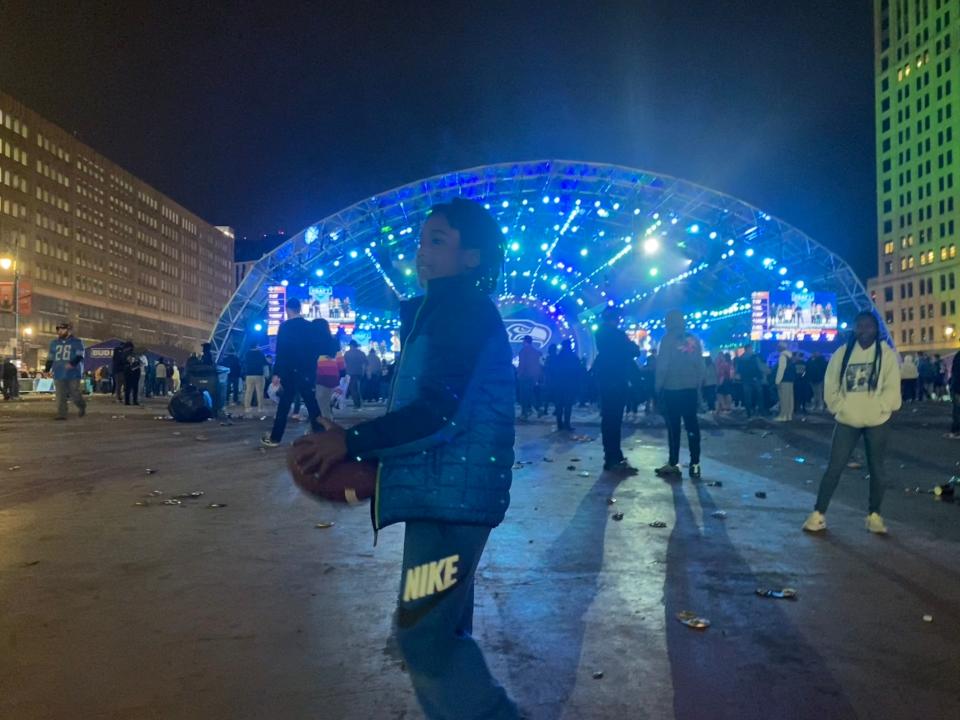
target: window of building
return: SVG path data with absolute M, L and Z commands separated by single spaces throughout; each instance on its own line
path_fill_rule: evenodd
M 894 298 L 893 287 L 884 287 L 884 298 L 885 302 L 892 302 Z
M 887 241 L 884 245 L 884 255 L 890 255 L 894 253 L 895 246 L 893 241 Z

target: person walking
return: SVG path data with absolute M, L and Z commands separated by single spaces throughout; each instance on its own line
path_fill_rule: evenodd
M 659 345 L 655 388 L 666 422 L 668 433 L 668 463 L 654 471 L 661 478 L 676 478 L 682 475 L 679 465 L 681 434 L 681 421 L 686 430 L 690 455 L 689 476 L 695 480 L 701 478 L 700 452 L 701 438 L 698 414 L 701 390 L 704 380 L 705 367 L 701 342 L 698 338 L 686 331 L 684 315 L 678 309 L 666 314 L 665 323 L 666 332 Z
M 57 338 L 51 341 L 46 364 L 46 372 L 52 372 L 56 395 L 57 409 L 56 420 L 66 420 L 68 416 L 68 399 L 76 405 L 79 418 L 86 414 L 86 402 L 81 392 L 80 385 L 83 372 L 84 347 L 82 341 L 73 335 L 71 322 L 63 321 L 56 326 Z
M 824 381 L 827 365 L 827 361 L 819 351 L 813 353 L 806 366 L 806 371 L 805 375 L 809 383 L 812 396 L 811 409 L 816 412 L 821 412 L 825 409 L 824 398 Z
M 952 361 L 948 387 L 951 399 L 952 409 L 952 420 L 951 429 L 947 436 L 949 439 L 960 440 L 960 350 L 954 353 Z
M 277 336 L 275 375 L 279 378 L 279 396 L 277 410 L 272 430 L 261 438 L 261 444 L 265 447 L 278 447 L 281 443 L 294 399 L 299 396 L 307 409 L 310 423 L 315 433 L 323 429 L 319 422 L 320 411 L 315 394 L 316 372 L 316 361 L 322 350 L 326 349 L 333 343 L 328 326 L 309 321 L 302 317 L 300 299 L 288 298 L 286 305 L 287 320 L 281 324 Z
M 362 395 L 363 378 L 366 372 L 367 358 L 355 340 L 351 340 L 347 351 L 344 355 L 344 359 L 346 372 L 349 377 L 348 394 L 352 401 L 354 409 L 361 409 L 363 404 Z
M 124 377 L 124 393 L 125 405 L 131 405 L 131 396 L 135 407 L 139 405 L 139 399 L 140 383 L 142 372 L 142 358 L 140 354 L 135 351 L 132 341 L 128 341 L 126 345 Z
M 172 387 L 172 391 L 175 395 L 180 390 L 181 384 L 181 375 L 180 370 L 178 365 L 175 360 L 172 364 L 171 375 Z
M 244 393 L 243 400 L 244 414 L 248 415 L 252 412 L 254 398 L 256 400 L 258 410 L 262 412 L 264 408 L 264 387 L 265 383 L 264 368 L 266 364 L 266 358 L 262 350 L 257 347 L 251 347 L 245 354 L 242 369 L 244 376 Z
M 779 354 L 775 381 L 779 403 L 779 413 L 775 420 L 777 422 L 789 422 L 793 420 L 794 410 L 794 383 L 796 379 L 796 370 L 792 353 L 784 342 L 779 347 Z
M 615 306 L 608 306 L 602 313 L 600 326 L 596 332 L 595 342 L 598 353 L 592 369 L 599 392 L 604 461 L 603 470 L 625 475 L 636 475 L 638 471 L 626 461 L 621 448 L 622 427 L 632 363 L 639 354 L 639 346 L 631 342 L 619 327 L 620 317 Z
M 520 406 L 520 418 L 523 422 L 528 420 L 534 407 L 536 388 L 542 376 L 541 354 L 533 345 L 532 335 L 525 335 L 522 341 L 522 346 L 518 355 L 518 364 L 516 373 L 517 381 L 517 393 Z
M 402 305 L 402 351 L 386 415 L 350 427 L 349 431 L 325 420 L 327 431 L 297 440 L 293 458 L 303 473 L 323 473 L 344 458 L 379 459 L 376 493 L 371 512 L 375 532 L 393 523 L 405 522 L 401 584 L 395 616 L 395 637 L 423 712 L 427 720 L 518 720 L 518 709 L 492 675 L 472 632 L 476 571 L 491 530 L 501 523 L 508 507 L 514 457 L 514 378 L 511 351 L 503 321 L 490 297 L 503 261 L 502 234 L 495 220 L 477 203 L 455 198 L 450 204 L 434 206 L 422 228 L 416 268 L 427 293 Z
M 554 357 L 553 368 L 555 387 L 554 393 L 555 411 L 558 431 L 574 432 L 574 428 L 571 425 L 572 408 L 580 392 L 580 383 L 581 367 L 579 359 L 573 350 L 573 340 L 568 337 L 562 341 L 560 352 Z
M 842 473 L 861 438 L 864 442 L 870 480 L 869 503 L 866 527 L 872 533 L 884 534 L 887 530 L 880 513 L 885 486 L 884 459 L 890 431 L 889 423 L 892 413 L 901 408 L 900 371 L 894 351 L 879 339 L 879 321 L 870 311 L 864 311 L 857 315 L 854 332 L 843 349 L 835 352 L 827 367 L 824 389 L 827 407 L 836 418 L 828 467 L 821 481 L 814 509 L 803 525 L 803 531 L 820 532 L 826 529 L 825 515 Z
M 901 380 L 902 398 L 903 402 L 915 402 L 918 397 L 919 371 L 915 358 L 912 354 L 908 354 L 903 357 L 903 363 L 901 367 Z
M 161 397 L 166 397 L 167 393 L 167 378 L 168 370 L 164 358 L 160 357 L 157 362 L 154 373 L 155 373 L 156 394 Z

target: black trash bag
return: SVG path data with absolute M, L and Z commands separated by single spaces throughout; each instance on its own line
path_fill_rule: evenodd
M 176 422 L 203 422 L 213 417 L 212 404 L 209 393 L 201 390 L 191 385 L 186 385 L 177 392 L 171 399 L 168 406 L 168 412 Z

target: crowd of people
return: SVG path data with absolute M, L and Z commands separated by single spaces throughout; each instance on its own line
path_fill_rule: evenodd
M 416 267 L 426 295 L 404 302 L 400 361 L 388 364 L 375 352 L 364 353 L 355 341 L 342 353 L 325 320 L 302 317 L 300 300 L 290 298 L 277 337 L 275 359 L 257 348 L 220 358 L 228 373 L 226 402 L 239 404 L 242 384 L 244 412 L 264 407 L 266 397 L 277 403 L 272 429 L 260 439 L 266 449 L 281 445 L 290 414 L 304 405 L 313 431 L 294 442 L 292 461 L 299 474 L 319 479 L 346 460 L 377 461 L 376 490 L 370 513 L 374 531 L 399 522 L 406 523 L 394 633 L 418 698 L 428 717 L 518 718 L 517 708 L 491 674 L 471 633 L 475 574 L 490 532 L 505 519 L 512 477 L 517 406 L 521 423 L 553 411 L 557 433 L 571 433 L 574 405 L 599 405 L 604 472 L 627 477 L 641 472 L 629 463 L 621 447 L 623 422 L 643 413 L 663 415 L 668 435 L 665 463 L 650 472 L 672 482 L 682 478 L 681 447 L 686 436 L 690 479 L 702 478 L 700 414 L 765 416 L 777 409 L 776 421 L 790 422 L 796 413 L 827 409 L 835 419 L 829 462 L 803 531 L 822 532 L 833 493 L 857 443 L 863 439 L 871 477 L 866 529 L 886 534 L 881 510 L 885 480 L 883 461 L 890 434 L 890 418 L 903 402 L 935 396 L 948 387 L 954 398 L 953 437 L 960 437 L 960 354 L 955 355 L 949 381 L 938 357 L 901 361 L 879 335 L 879 322 L 870 312 L 859 313 L 849 339 L 828 359 L 816 351 L 808 356 L 783 344 L 770 359 L 759 358 L 751 345 L 706 356 L 700 339 L 687 329 L 682 312 L 670 311 L 664 319 L 666 331 L 655 350 L 643 351 L 620 327 L 622 318 L 612 306 L 603 312 L 595 337 L 597 355 L 590 367 L 569 338 L 542 353 L 527 336 L 515 359 L 497 308 L 490 298 L 503 261 L 502 234 L 491 216 L 477 203 L 460 199 L 435 207 L 422 227 Z M 152 360 L 127 342 L 115 352 L 107 380 L 119 401 L 138 403 L 139 392 L 164 395 L 177 390 L 180 372 L 176 364 Z M 84 347 L 64 322 L 50 348 L 48 365 L 56 384 L 59 417 L 66 417 L 67 401 L 72 399 L 82 417 L 86 406 L 79 388 Z M 389 394 L 387 410 L 346 429 L 332 421 L 334 395 L 358 408 Z M 188 379 L 196 366 L 216 367 L 208 344 L 199 358 L 191 355 L 184 370 Z

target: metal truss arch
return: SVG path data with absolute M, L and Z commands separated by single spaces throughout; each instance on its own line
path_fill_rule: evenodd
M 847 317 L 874 306 L 864 286 L 843 258 L 793 226 L 742 200 L 669 175 L 617 165 L 564 160 L 538 160 L 480 166 L 438 175 L 402 185 L 357 202 L 310 225 L 257 262 L 226 305 L 210 337 L 216 357 L 227 351 L 241 352 L 248 345 L 253 324 L 264 317 L 267 287 L 285 280 L 293 286 L 315 282 L 318 269 L 325 283 L 351 287 L 357 307 L 388 313 L 399 299 L 417 292 L 412 265 L 419 227 L 432 205 L 462 196 L 485 204 L 503 228 L 507 251 L 500 293 L 538 298 L 573 322 L 586 322 L 606 304 L 620 305 L 628 322 L 640 324 L 672 307 L 712 311 L 749 296 L 751 291 L 797 284 L 837 293 L 839 313 Z

